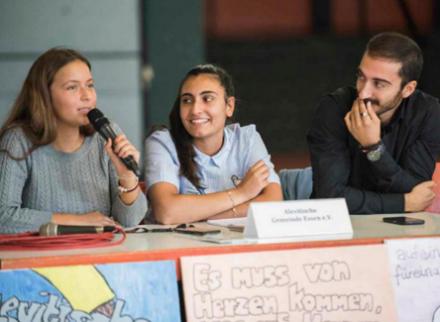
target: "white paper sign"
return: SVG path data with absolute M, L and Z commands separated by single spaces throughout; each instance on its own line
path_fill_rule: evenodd
M 292 201 L 251 203 L 248 212 L 248 218 L 244 232 L 244 237 L 249 238 L 267 238 L 318 235 L 327 234 L 352 234 L 353 232 L 348 210 L 345 199 L 317 199 L 313 200 L 306 200 Z
M 313 249 L 189 257 L 181 258 L 185 309 L 188 322 L 287 322 L 291 321 L 302 322 L 348 321 L 353 322 L 390 322 L 397 321 L 392 286 L 388 270 L 388 260 L 385 245 L 372 245 L 366 246 Z
M 418 239 L 394 240 L 387 240 L 386 245 L 388 249 L 392 282 L 393 284 L 399 321 L 418 322 L 440 322 L 440 238 L 426 238 Z

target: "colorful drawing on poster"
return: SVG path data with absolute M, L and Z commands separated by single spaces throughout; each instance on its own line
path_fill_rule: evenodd
M 440 238 L 416 238 L 418 239 L 395 240 L 386 240 L 386 246 L 388 250 L 390 266 L 390 273 L 393 285 L 396 302 L 397 313 L 399 321 L 406 322 L 440 322 Z
M 160 322 L 181 321 L 177 285 L 174 262 L 168 261 L 150 262 L 59 267 L 4 271 L 0 271 L 0 322 Z
M 281 251 L 181 258 L 186 317 L 188 322 L 196 321 L 213 322 L 250 322 L 261 321 L 284 322 L 288 321 L 309 322 L 340 321 L 365 321 L 388 322 L 397 321 L 392 287 L 388 269 L 387 253 L 383 245 Z

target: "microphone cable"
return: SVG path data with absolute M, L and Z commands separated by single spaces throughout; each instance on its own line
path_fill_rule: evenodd
M 29 232 L 12 235 L 0 235 L 0 251 L 20 251 L 31 250 L 35 251 L 40 250 L 60 250 L 73 249 L 92 248 L 116 246 L 122 244 L 126 238 L 126 233 L 121 227 L 114 227 L 117 232 L 122 233 L 122 238 L 118 241 L 111 242 L 115 236 L 115 232 L 93 233 L 50 236 L 39 236 L 39 232 Z

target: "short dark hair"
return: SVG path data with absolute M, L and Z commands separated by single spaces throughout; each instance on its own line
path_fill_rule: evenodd
M 393 61 L 401 63 L 402 67 L 399 71 L 399 75 L 402 79 L 401 87 L 403 88 L 407 83 L 414 80 L 417 81 L 421 73 L 423 65 L 423 56 L 420 48 L 417 43 L 408 37 L 396 32 L 384 32 L 372 38 L 369 42 L 366 49 L 366 54 L 372 57 L 377 57 L 389 59 Z

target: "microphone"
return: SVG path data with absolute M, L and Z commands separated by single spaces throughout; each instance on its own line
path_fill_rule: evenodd
M 117 136 L 111 127 L 109 120 L 107 119 L 101 111 L 95 108 L 88 112 L 87 116 L 90 122 L 94 128 L 107 142 L 109 138 L 112 140 L 112 149 L 116 148 L 115 147 L 114 141 Z M 137 177 L 140 177 L 141 173 L 139 169 L 138 165 L 131 155 L 125 158 L 120 158 L 120 159 L 128 169 L 134 172 Z
M 46 223 L 41 226 L 39 230 L 39 236 L 55 236 L 60 235 L 79 234 L 100 233 L 107 232 L 111 232 L 115 230 L 115 228 L 111 226 L 98 227 L 92 226 L 77 226 L 59 225 L 52 223 Z

